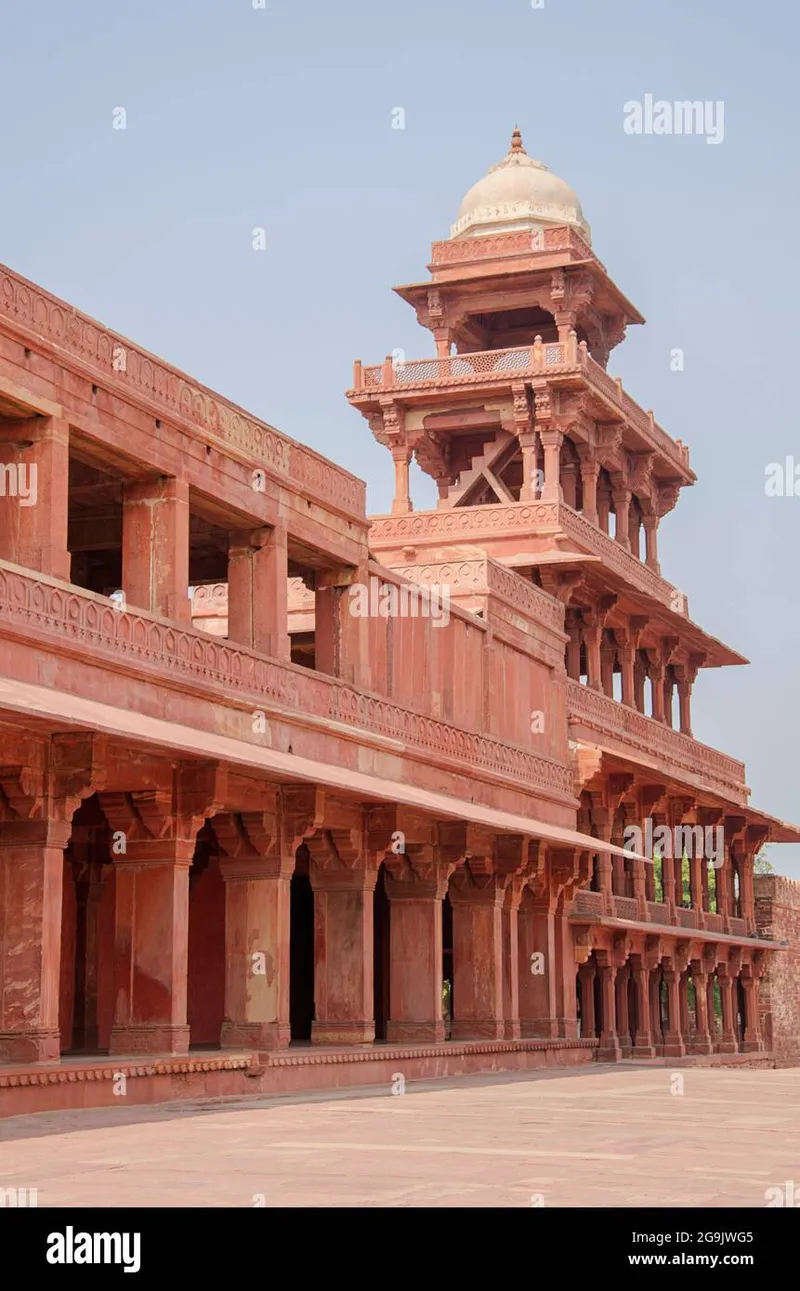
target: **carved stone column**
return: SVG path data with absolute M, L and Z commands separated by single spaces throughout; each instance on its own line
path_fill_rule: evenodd
M 530 886 L 523 894 L 518 917 L 520 1021 L 522 1038 L 555 1038 L 558 1034 L 557 1016 L 555 915 L 557 899 L 548 891 L 546 881 L 539 881 Z
M 735 1024 L 736 1012 L 734 994 L 738 972 L 738 964 L 733 954 L 728 963 L 721 963 L 717 965 L 717 978 L 720 990 L 722 1013 L 722 1035 L 717 1050 L 722 1053 L 736 1053 L 738 1048 Z
M 491 857 L 471 855 L 451 877 L 449 894 L 453 913 L 453 954 L 454 962 L 452 1039 L 501 1039 L 504 1033 L 503 1004 L 502 907 L 508 878 L 493 872 Z
M 636 1004 L 636 1023 L 633 1053 L 633 1057 L 650 1058 L 656 1056 L 652 1037 L 649 987 L 650 973 L 643 955 L 634 953 L 630 958 L 632 978 L 634 985 Z
M 615 532 L 615 539 L 625 550 L 630 550 L 629 520 L 631 497 L 630 489 L 615 486 L 612 490 L 616 521 Z
M 531 429 L 519 435 L 519 441 L 522 454 L 523 468 L 523 478 L 520 493 L 520 501 L 533 501 L 537 499 L 539 492 L 537 478 L 537 436 L 535 430 Z
M 413 510 L 410 495 L 409 469 L 412 452 L 411 448 L 405 444 L 394 444 L 391 449 L 395 472 L 395 493 L 392 505 L 392 515 L 407 514 Z
M 592 451 L 582 445 L 579 449 L 583 504 L 582 514 L 585 519 L 594 525 L 599 526 L 597 485 L 598 487 L 599 464 Z
M 658 560 L 657 543 L 658 519 L 654 514 L 645 514 L 643 520 L 646 549 L 645 562 L 656 574 L 660 574 L 660 565 Z
M 563 495 L 560 478 L 560 457 L 564 436 L 561 431 L 546 427 L 539 432 L 544 452 L 544 487 L 542 493 L 542 501 L 563 502 Z
M 70 820 L 47 819 L 9 820 L 0 823 L 0 889 L 2 896 L 0 927 L 0 1060 L 22 1063 L 58 1060 L 60 1052 L 59 1019 L 59 990 L 63 854 L 70 835 Z
M 6 489 L 0 503 L 0 559 L 69 582 L 71 560 L 68 544 L 69 425 L 63 418 L 38 416 L 29 420 L 0 425 L 0 471 L 5 477 Z
M 442 1004 L 443 971 L 442 956 L 442 903 L 454 865 L 437 858 L 436 849 L 431 846 L 415 847 L 408 845 L 406 853 L 387 855 L 385 885 L 391 911 L 390 1016 L 387 1025 L 387 1040 L 391 1042 L 412 1043 L 441 1042 L 445 1037 Z
M 355 612 L 356 603 L 349 590 L 357 584 L 369 589 L 370 569 L 366 565 L 317 571 L 315 601 L 315 666 L 317 670 L 339 678 L 346 682 L 369 689 L 370 678 L 369 661 L 369 619 Z
M 695 999 L 695 1030 L 691 1048 L 695 1054 L 709 1054 L 713 1052 L 713 1042 L 709 1024 L 708 1003 L 708 990 L 710 974 L 714 967 L 705 958 L 691 960 L 691 974 Z
M 100 804 L 112 831 L 125 838 L 125 850 L 115 856 L 115 1015 L 110 1040 L 111 1053 L 186 1053 L 190 1042 L 187 1015 L 189 872 L 193 860 L 197 835 L 205 820 L 219 809 L 218 769 L 212 763 L 180 766 L 171 783 L 132 793 L 101 793 Z
M 618 1039 L 622 1058 L 628 1058 L 632 1056 L 632 1046 L 630 1032 L 630 1022 L 628 996 L 628 987 L 631 969 L 628 961 L 617 969 L 615 988 L 616 992 L 616 1010 Z
M 596 951 L 597 969 L 600 985 L 602 1010 L 600 1044 L 598 1052 L 598 1060 L 605 1062 L 616 1062 L 622 1056 L 616 1028 L 616 992 L 615 987 L 617 968 L 608 952 Z
M 221 1033 L 222 1048 L 251 1047 L 264 1050 L 285 1048 L 290 1043 L 290 891 L 295 862 L 293 840 L 283 838 L 275 802 L 267 811 L 220 815 L 214 819 L 214 831 L 222 852 L 220 868 L 225 885 L 225 1013 Z
M 189 483 L 174 477 L 159 477 L 151 481 L 126 484 L 123 490 L 122 583 L 127 604 L 178 622 L 190 623 L 191 605 L 188 594 L 189 578 Z
M 315 1018 L 312 1024 L 312 1044 L 371 1044 L 375 1038 L 374 1008 L 373 915 L 373 897 L 377 876 L 376 858 L 365 847 L 363 810 L 356 805 L 326 799 L 323 824 L 319 831 L 305 839 L 310 855 L 309 876 L 314 895 L 315 995 Z
M 288 627 L 288 562 L 286 525 L 282 523 L 271 529 L 265 528 L 231 534 L 228 564 L 228 639 L 249 649 L 283 660 L 289 659 L 290 651 Z

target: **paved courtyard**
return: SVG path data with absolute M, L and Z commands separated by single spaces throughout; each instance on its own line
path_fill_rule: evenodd
M 800 1070 L 682 1069 L 627 1066 L 410 1084 L 402 1095 L 385 1088 L 296 1098 L 197 1102 L 158 1107 L 59 1112 L 0 1121 L 0 1187 L 38 1188 L 38 1205 L 267 1206 L 503 1206 L 764 1205 L 765 1190 L 795 1180 L 800 1192 Z

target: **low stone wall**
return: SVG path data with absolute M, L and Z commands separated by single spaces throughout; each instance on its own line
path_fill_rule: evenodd
M 516 1041 L 445 1043 L 427 1046 L 401 1046 L 381 1045 L 343 1050 L 308 1049 L 261 1053 L 191 1055 L 185 1058 L 67 1060 L 51 1066 L 0 1067 L 0 1117 L 76 1108 L 148 1104 L 200 1098 L 228 1098 L 282 1095 L 368 1086 L 383 1086 L 388 1093 L 398 1092 L 398 1078 L 409 1081 L 579 1066 L 594 1063 L 598 1041 L 524 1040 Z
M 772 1052 L 778 1066 L 800 1066 L 800 881 L 777 875 L 755 875 L 755 887 L 757 928 L 776 940 L 788 942 L 788 948 L 770 955 L 767 969 L 761 981 L 759 993 L 762 1028 L 767 1049 Z

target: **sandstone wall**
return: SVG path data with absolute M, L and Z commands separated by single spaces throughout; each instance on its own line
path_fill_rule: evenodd
M 776 940 L 789 942 L 788 948 L 770 955 L 768 967 L 760 985 L 761 1022 L 767 1048 L 773 1052 L 779 1065 L 786 1066 L 800 1065 L 800 881 L 777 875 L 756 875 L 755 880 L 756 912 L 757 928 Z

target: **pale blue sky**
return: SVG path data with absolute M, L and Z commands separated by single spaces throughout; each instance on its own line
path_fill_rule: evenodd
M 702 673 L 695 689 L 695 735 L 747 761 L 754 806 L 800 821 L 796 743 L 800 704 L 796 557 L 800 498 L 766 498 L 764 466 L 800 450 L 795 401 L 795 312 L 800 286 L 796 232 L 798 107 L 796 64 L 800 20 L 790 0 L 546 0 L 542 10 L 523 0 L 267 0 L 263 10 L 246 0 L 42 0 L 6 9 L 0 20 L 0 113 L 3 159 L 0 199 L 0 260 L 368 479 L 370 510 L 388 508 L 392 462 L 343 398 L 355 357 L 376 362 L 396 347 L 412 357 L 431 353 L 431 342 L 390 286 L 424 277 L 432 239 L 446 237 L 464 191 L 504 154 L 516 120 L 530 152 L 576 188 L 593 231 L 594 248 L 618 284 L 649 319 L 612 357 L 610 369 L 670 433 L 688 443 L 699 480 L 661 527 L 664 575 L 689 595 L 692 617 L 753 660 L 752 668 Z M 623 131 L 623 104 L 649 93 L 666 100 L 724 100 L 726 137 L 719 147 L 696 137 L 629 136 Z M 775 848 L 772 861 L 800 876 L 796 849 Z M 266 228 L 267 251 L 252 251 L 253 227 Z M 669 353 L 685 350 L 685 372 L 670 371 Z M 113 109 L 126 108 L 127 130 L 112 130 Z M 391 130 L 391 111 L 404 107 L 406 130 Z

